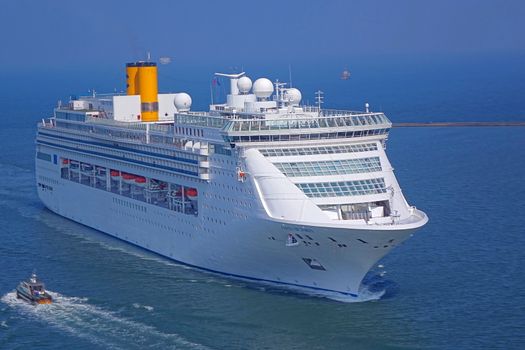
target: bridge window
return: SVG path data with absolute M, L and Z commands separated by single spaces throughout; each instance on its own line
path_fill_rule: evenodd
M 346 196 L 365 195 L 386 193 L 386 186 L 383 178 L 374 178 L 374 179 L 340 182 L 303 183 L 295 184 L 309 197 L 329 197 Z
M 348 153 L 363 152 L 372 151 L 376 151 L 377 147 L 376 143 L 366 143 L 364 144 L 341 145 L 337 146 L 311 147 L 295 148 L 286 148 L 264 149 L 259 150 L 264 156 L 269 157 L 292 156 L 310 155 L 327 154 Z
M 379 157 L 371 157 L 369 158 L 352 159 L 342 160 L 311 162 L 297 162 L 275 163 L 274 164 L 277 168 L 287 176 L 291 177 L 310 176 L 333 175 L 339 175 L 370 172 L 381 171 L 381 166 Z

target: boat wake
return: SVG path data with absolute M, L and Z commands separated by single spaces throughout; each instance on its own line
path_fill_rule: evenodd
M 377 290 L 369 289 L 369 286 L 365 285 L 361 285 L 358 296 L 344 295 L 340 293 L 332 292 L 324 292 L 319 293 L 315 292 L 304 292 L 314 296 L 325 298 L 336 301 L 340 302 L 349 303 L 357 303 L 375 301 L 381 299 L 385 295 L 386 291 L 384 290 Z
M 239 283 L 244 282 L 244 283 L 237 285 L 240 287 L 262 291 L 266 293 L 289 295 L 301 298 L 307 298 L 312 297 L 333 300 L 338 302 L 351 303 L 356 303 L 373 301 L 378 300 L 387 294 L 387 289 L 378 287 L 378 284 L 362 284 L 359 290 L 358 296 L 346 295 L 341 293 L 322 290 L 315 290 L 310 288 L 292 285 L 285 285 L 268 281 L 261 281 L 255 282 L 243 278 L 233 277 L 231 278 Z M 231 287 L 236 285 L 229 284 L 224 287 Z
M 96 345 L 109 349 L 141 349 L 145 348 L 156 349 L 210 349 L 204 345 L 192 342 L 177 334 L 171 333 L 164 333 L 151 326 L 128 319 L 114 312 L 89 304 L 87 298 L 67 297 L 54 292 L 49 292 L 54 300 L 53 304 L 43 305 L 31 305 L 17 298 L 14 291 L 4 295 L 0 300 L 23 315 L 54 327 L 77 337 L 82 338 Z
M 359 295 L 356 297 L 343 297 L 339 296 L 329 297 L 330 299 L 342 302 L 353 303 L 367 302 L 380 300 L 385 294 L 387 290 L 375 290 L 371 289 L 366 285 L 362 285 L 359 291 Z
M 132 304 L 134 308 L 139 309 L 144 309 L 148 311 L 153 311 L 154 309 L 154 307 L 146 305 L 143 305 L 138 303 L 134 303 Z

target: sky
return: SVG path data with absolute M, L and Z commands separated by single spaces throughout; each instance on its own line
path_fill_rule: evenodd
M 438 1 L 408 0 L 307 1 L 303 0 L 275 1 L 206 1 L 202 0 L 182 1 L 155 0 L 141 1 L 133 0 L 123 1 L 95 0 L 85 1 L 63 0 L 34 1 L 26 0 L 2 0 L 0 15 L 0 71 L 19 69 L 39 70 L 87 66 L 120 65 L 125 62 L 144 58 L 149 50 L 153 57 L 170 56 L 177 62 L 190 65 L 214 62 L 237 64 L 264 62 L 302 62 L 310 64 L 342 58 L 365 57 L 456 55 L 525 55 L 525 0 L 442 0 Z

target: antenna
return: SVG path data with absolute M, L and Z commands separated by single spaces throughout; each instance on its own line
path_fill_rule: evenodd
M 316 96 L 316 100 L 318 108 L 319 116 L 321 113 L 321 104 L 324 103 L 323 98 L 324 98 L 323 95 L 325 93 L 320 90 L 318 90 L 315 94 Z
M 276 93 L 278 102 L 280 102 L 281 106 L 284 99 L 284 85 L 285 87 L 286 83 L 281 83 L 277 78 L 276 81 L 274 83 L 276 91 Z
M 246 72 L 237 73 L 239 74 L 235 74 L 217 73 L 217 71 L 214 75 L 216 76 L 229 78 L 230 80 L 230 93 L 233 95 L 237 95 L 239 94 L 239 90 L 237 84 L 239 78 L 243 76 Z
M 151 60 L 151 54 L 148 50 L 147 55 L 147 62 L 150 62 Z
M 292 79 L 292 73 L 291 64 L 289 64 L 289 84 L 290 88 L 293 88 Z
M 214 77 L 210 83 L 210 91 L 211 101 L 211 105 L 215 104 L 214 103 L 213 92 L 213 79 L 215 79 Z
M 218 73 L 214 73 L 215 76 L 219 76 L 228 78 L 233 79 L 237 79 L 241 77 L 246 73 L 244 72 L 240 72 L 242 73 L 234 74 Z

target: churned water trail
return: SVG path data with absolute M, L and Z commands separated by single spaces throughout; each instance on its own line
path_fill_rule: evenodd
M 8 292 L 0 300 L 4 303 L 18 312 L 25 318 L 36 320 L 45 325 L 49 325 L 75 336 L 87 340 L 92 343 L 110 349 L 149 348 L 168 349 L 209 349 L 208 347 L 188 340 L 178 334 L 162 332 L 151 326 L 124 317 L 115 312 L 90 304 L 87 298 L 65 296 L 55 292 L 50 292 L 54 300 L 54 304 L 46 305 L 31 305 L 17 298 L 15 292 Z M 152 307 L 136 304 L 141 308 L 152 312 Z
M 155 307 L 147 305 L 143 305 L 139 303 L 134 303 L 132 304 L 134 308 L 139 309 L 144 309 L 149 311 L 153 311 Z

